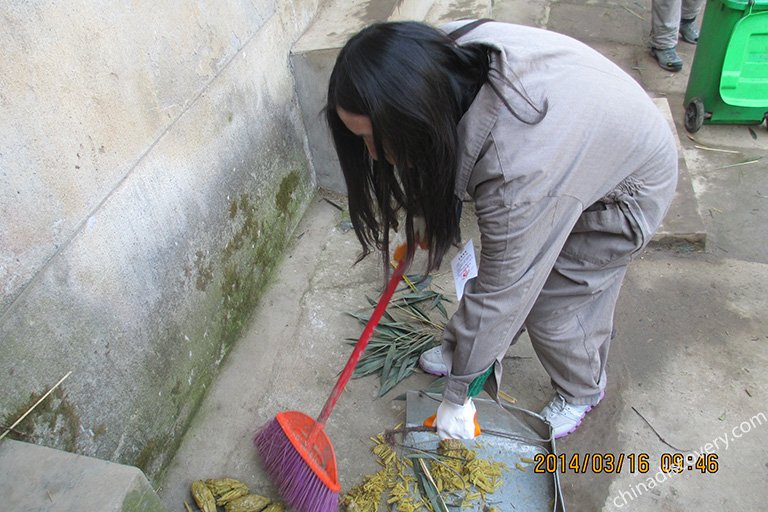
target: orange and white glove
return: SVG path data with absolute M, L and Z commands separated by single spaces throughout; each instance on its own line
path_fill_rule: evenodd
M 477 435 L 475 427 L 476 409 L 474 404 L 471 398 L 467 398 L 464 405 L 458 405 L 444 399 L 437 411 L 437 415 L 435 424 L 438 436 L 442 439 L 472 439 Z
M 443 400 L 437 411 L 437 414 L 427 419 L 424 423 L 425 426 L 435 426 L 440 439 L 472 439 L 480 435 L 481 431 L 476 417 L 477 415 L 475 406 L 470 398 L 466 398 L 464 405 L 458 405 L 447 400 Z

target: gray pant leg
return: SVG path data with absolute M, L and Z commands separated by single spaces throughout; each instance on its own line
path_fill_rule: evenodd
M 686 20 L 697 18 L 701 10 L 705 0 L 682 0 L 681 19 Z
M 652 0 L 652 9 L 651 26 L 650 43 L 653 48 L 662 49 L 666 49 L 676 47 L 678 39 L 678 33 L 681 16 L 682 0 Z
M 526 322 L 530 338 L 538 357 L 551 379 L 553 387 L 570 403 L 580 405 L 591 405 L 597 403 L 606 383 L 605 367 L 613 329 L 613 319 L 616 302 L 627 268 L 626 264 L 603 270 L 592 268 L 562 257 L 553 270 L 544 289 Z
M 630 258 L 644 245 L 643 236 L 636 233 L 624 210 L 615 204 L 597 204 L 598 210 L 588 211 L 583 214 L 565 245 L 541 293 L 526 320 L 526 324 L 532 344 L 540 361 L 550 377 L 554 388 L 570 403 L 578 405 L 596 404 L 606 384 L 605 367 L 613 329 L 614 309 Z
M 606 383 L 605 366 L 613 330 L 613 316 L 618 295 L 629 263 L 649 241 L 660 225 L 673 198 L 677 180 L 677 154 L 673 145 L 670 150 L 658 156 L 654 174 L 649 174 L 639 181 L 631 177 L 622 182 L 611 194 L 582 213 L 563 247 L 543 288 L 525 322 L 532 344 L 554 387 L 569 402 L 576 405 L 596 404 Z

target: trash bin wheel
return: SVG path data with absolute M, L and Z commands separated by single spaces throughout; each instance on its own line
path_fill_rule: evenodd
M 693 98 L 688 104 L 685 112 L 684 123 L 686 130 L 691 133 L 695 133 L 702 127 L 705 116 L 704 106 L 702 100 L 699 98 Z

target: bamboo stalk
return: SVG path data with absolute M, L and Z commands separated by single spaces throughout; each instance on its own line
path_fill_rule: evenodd
M 638 18 L 638 19 L 645 20 L 645 18 L 641 16 L 632 10 L 625 6 L 621 6 L 631 14 Z
M 505 392 L 501 390 L 498 390 L 498 393 L 499 397 L 511 404 L 516 404 L 516 399 Z
M 418 291 L 413 282 L 409 279 L 405 273 L 404 272 L 402 278 L 411 289 L 412 291 L 416 292 Z M 397 263 L 393 260 L 390 261 L 390 262 L 393 268 L 397 268 Z
M 747 165 L 759 162 L 760 158 L 757 159 L 738 163 L 724 166 L 716 168 L 715 170 L 720 170 L 725 169 Z
M 736 154 L 740 154 L 741 152 L 733 150 L 730 150 L 714 148 L 705 146 L 698 145 L 694 145 L 695 148 L 708 151 L 720 152 L 725 153 Z
M 698 149 L 721 152 L 738 154 L 742 153 L 740 151 L 728 150 L 716 148 L 711 148 L 713 147 L 706 146 L 702 143 L 689 134 L 686 134 L 689 140 L 695 143 L 695 147 Z
M 9 427 L 0 435 L 0 442 L 12 430 L 20 423 L 41 403 L 57 388 L 69 377 L 72 371 L 70 371 L 63 377 L 47 392 L 29 409 Z

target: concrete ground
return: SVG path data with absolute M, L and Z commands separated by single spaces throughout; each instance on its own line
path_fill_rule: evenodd
M 768 231 L 768 133 L 765 126 L 706 126 L 691 139 L 682 126 L 683 98 L 695 47 L 680 43 L 687 69 L 675 74 L 660 69 L 646 48 L 650 2 L 632 0 L 575 2 L 501 0 L 494 5 L 494 18 L 541 26 L 577 37 L 610 57 L 642 83 L 652 96 L 668 98 L 708 237 L 705 251 L 683 243 L 673 247 L 652 246 L 631 266 L 615 313 L 618 335 L 610 352 L 607 397 L 587 418 L 579 430 L 557 445 L 568 458 L 603 452 L 649 462 L 646 474 L 626 463 L 620 474 L 563 472 L 562 486 L 568 511 L 678 511 L 763 510 L 768 499 L 768 372 L 768 255 L 765 250 Z M 237 343 L 181 446 L 158 494 L 170 511 L 182 510 L 193 479 L 227 476 L 243 480 L 256 492 L 275 495 L 257 460 L 250 441 L 255 429 L 283 410 L 294 409 L 317 415 L 350 351 L 345 339 L 358 337 L 361 325 L 345 314 L 366 307 L 366 297 L 377 297 L 382 283 L 379 262 L 371 257 L 354 266 L 360 248 L 337 205 L 344 206 L 344 198 L 318 196 L 309 208 L 277 275 L 243 339 Z M 404 420 L 404 402 L 390 399 L 406 389 L 423 389 L 433 379 L 418 373 L 384 398 L 376 398 L 378 383 L 374 377 L 350 382 L 326 428 L 336 451 L 343 489 L 348 489 L 378 468 L 370 449 L 369 437 Z M 538 412 L 550 397 L 549 381 L 525 337 L 508 351 L 503 388 L 521 406 Z M 658 472 L 663 453 L 716 454 L 717 471 L 703 474 L 695 468 L 671 477 Z M 453 294 L 448 268 L 435 276 L 435 284 Z M 468 210 L 464 219 L 464 237 L 478 239 Z

